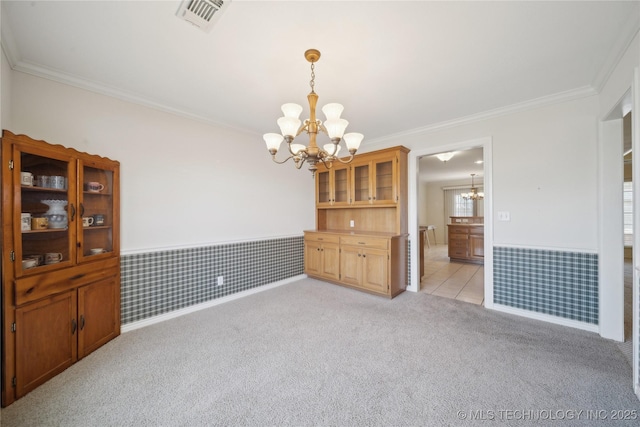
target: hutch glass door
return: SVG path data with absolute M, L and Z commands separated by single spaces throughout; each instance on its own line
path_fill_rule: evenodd
M 37 154 L 29 152 L 29 148 L 15 144 L 13 153 L 14 165 L 14 214 L 16 218 L 15 224 L 19 224 L 20 230 L 14 230 L 15 240 L 15 255 L 16 275 L 21 276 L 69 265 L 75 262 L 75 233 L 72 226 L 75 216 L 75 163 L 72 158 L 61 156 L 54 152 Z
M 115 213 L 113 200 L 114 182 L 114 171 L 96 164 L 90 165 L 80 161 L 80 177 L 79 182 L 80 204 L 80 217 L 78 221 L 79 248 L 78 255 L 78 261 L 80 262 L 88 258 L 92 260 L 113 252 L 113 222 Z

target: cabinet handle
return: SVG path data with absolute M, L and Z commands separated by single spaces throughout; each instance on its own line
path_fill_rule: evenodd
M 80 330 L 83 330 L 85 325 L 85 320 L 84 315 L 81 315 L 80 318 Z
M 358 256 L 359 257 L 363 256 L 359 253 Z
M 77 324 L 75 319 L 72 319 L 72 335 L 74 335 L 77 329 Z
M 84 210 L 84 206 L 81 202 L 80 204 L 80 215 L 81 217 L 84 216 L 85 208 Z
M 73 221 L 75 216 L 76 210 L 74 205 L 72 204 L 70 205 L 71 211 L 71 221 Z
M 363 254 L 362 257 L 365 258 L 366 256 L 366 254 Z
M 317 248 L 317 251 L 320 251 L 320 248 Z

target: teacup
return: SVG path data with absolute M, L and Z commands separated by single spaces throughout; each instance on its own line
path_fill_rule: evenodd
M 46 253 L 45 256 L 45 264 L 52 264 L 57 263 L 63 260 L 63 256 L 62 253 Z
M 86 182 L 86 187 L 87 191 L 92 192 L 99 192 L 104 190 L 104 185 L 98 182 L 88 182 L 87 184 Z
M 101 226 L 105 225 L 105 216 L 102 214 L 97 214 L 93 215 L 93 217 L 94 222 L 92 223 L 96 226 Z
M 51 176 L 50 178 L 50 182 L 51 188 L 58 189 L 62 189 L 64 190 L 66 186 L 66 180 L 64 176 Z
M 50 176 L 43 175 L 39 175 L 36 180 L 37 186 L 45 188 L 50 188 L 51 186 L 51 180 Z
M 24 255 L 23 259 L 31 259 L 36 260 L 37 264 L 38 265 L 42 265 L 44 262 L 44 255 L 40 254 L 34 254 L 32 255 Z
M 33 186 L 33 174 L 30 172 L 21 172 L 21 185 L 29 186 Z
M 91 254 L 94 255 L 103 253 L 106 251 L 102 248 L 91 248 L 90 251 Z
M 88 227 L 94 224 L 94 218 L 92 217 L 82 217 L 83 227 Z
M 25 269 L 33 268 L 37 266 L 38 266 L 38 260 L 33 258 L 22 259 L 22 268 Z

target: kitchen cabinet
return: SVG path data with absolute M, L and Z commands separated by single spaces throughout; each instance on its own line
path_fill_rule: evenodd
M 1 215 L 3 232 L 2 257 L 2 406 L 6 406 L 120 334 L 119 162 L 15 134 L 5 130 L 2 136 L 2 206 Z
M 484 224 L 448 224 L 448 235 L 449 239 L 448 246 L 448 255 L 451 260 L 484 264 Z

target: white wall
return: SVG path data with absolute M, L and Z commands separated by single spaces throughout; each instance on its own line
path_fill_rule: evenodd
M 119 160 L 121 164 L 121 186 L 122 252 L 127 252 L 284 236 L 299 235 L 306 229 L 314 228 L 314 182 L 306 168 L 298 170 L 291 164 L 277 165 L 273 162 L 260 136 L 217 127 L 19 72 L 12 72 L 11 83 L 12 94 L 9 117 L 2 122 L 6 130 Z
M 8 61 L 2 48 L 0 48 L 0 59 L 1 63 L 0 70 L 0 129 L 3 129 L 4 124 L 8 122 L 9 108 L 11 97 L 11 77 L 12 73 Z
M 511 222 L 493 222 L 493 244 L 560 249 L 597 251 L 597 134 L 598 96 L 591 96 L 535 109 L 472 122 L 461 122 L 460 125 L 430 132 L 396 136 L 366 148 L 371 149 L 386 145 L 403 145 L 411 149 L 422 150 L 429 147 L 441 147 L 486 137 L 492 137 L 492 190 L 493 212 L 510 211 Z

